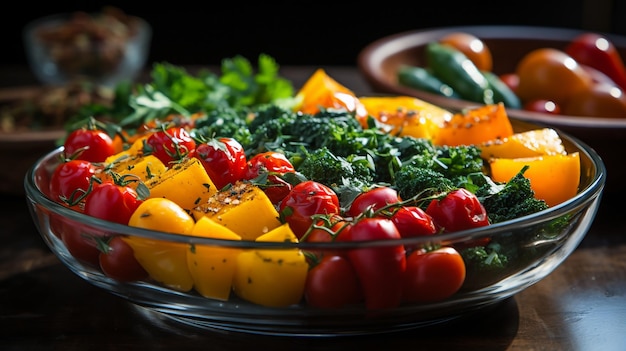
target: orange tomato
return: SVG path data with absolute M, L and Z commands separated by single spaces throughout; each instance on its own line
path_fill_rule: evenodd
M 518 64 L 516 68 L 516 73 L 519 78 L 519 83 L 515 91 L 519 98 L 524 102 L 540 99 L 553 101 L 559 105 L 564 106 L 574 93 L 582 90 L 589 89 L 593 83 L 592 78 L 586 70 L 565 52 L 552 48 L 540 48 L 527 53 Z
M 477 37 L 475 35 L 463 32 L 455 32 L 446 35 L 439 40 L 440 43 L 450 45 L 463 53 L 474 63 L 479 70 L 484 71 L 491 71 L 493 61 L 491 51 L 483 41 Z
M 569 103 L 563 106 L 563 114 L 575 116 L 588 116 L 618 118 L 626 118 L 626 96 L 620 88 L 612 85 L 599 83 L 593 85 L 588 89 L 579 91 L 573 95 Z

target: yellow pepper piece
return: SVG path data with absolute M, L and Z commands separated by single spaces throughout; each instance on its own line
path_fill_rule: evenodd
M 173 165 L 159 177 L 152 180 L 146 183 L 150 191 L 150 198 L 166 198 L 172 200 L 185 210 L 190 210 L 198 205 L 207 201 L 217 190 L 200 161 L 196 158 L 188 158 L 177 164 Z
M 492 105 L 487 105 L 471 109 L 454 114 L 450 120 L 443 123 L 432 136 L 433 144 L 438 145 L 458 146 L 459 145 L 478 145 L 492 140 L 508 138 L 514 134 L 513 128 L 503 103 Z
M 544 155 L 565 154 L 566 152 L 562 141 L 556 130 L 549 128 L 543 128 L 517 133 L 508 138 L 493 140 L 479 145 L 483 159 L 496 158 L 507 158 L 512 159 L 517 158 L 534 157 Z
M 451 119 L 453 114 L 447 110 L 414 97 L 406 96 L 368 96 L 364 97 L 358 97 L 369 114 L 382 123 L 391 126 L 390 133 L 396 135 L 430 139 L 438 127 L 446 121 Z
M 134 236 L 125 238 L 126 242 L 133 248 L 136 259 L 154 280 L 176 290 L 183 291 L 190 291 L 193 287 L 193 280 L 187 265 L 187 258 L 188 244 L 151 239 L 143 237 Z M 151 198 L 144 201 L 133 214 L 128 222 L 129 226 L 137 227 L 167 232 L 175 234 L 190 234 L 194 227 L 194 220 L 187 212 L 171 200 L 160 198 Z
M 204 216 L 208 217 L 231 230 L 241 236 L 242 240 L 254 240 L 260 236 L 281 225 L 278 212 L 262 189 L 254 185 L 243 182 L 236 182 L 232 187 L 226 190 L 220 191 L 203 203 L 193 208 L 191 212 L 193 217 L 198 220 Z
M 132 175 L 138 177 L 136 179 L 145 183 L 158 178 L 167 170 L 167 167 L 156 157 L 152 155 L 141 156 L 135 155 L 134 156 L 128 155 L 123 158 L 119 158 L 111 164 L 109 166 L 111 171 L 120 175 L 125 176 Z M 135 188 L 137 183 L 128 183 Z
M 283 307 L 299 303 L 303 297 L 308 267 L 305 256 L 301 250 L 295 249 L 282 250 L 278 249 L 257 249 L 243 252 L 237 258 L 237 267 L 233 283 L 233 291 L 241 298 L 260 305 L 272 307 Z M 256 241 L 288 241 L 297 242 L 297 238 L 286 223 L 279 227 L 259 237 Z
M 192 245 L 187 253 L 187 259 L 188 267 L 194 282 L 194 287 L 196 291 L 204 297 L 217 299 L 225 301 L 229 298 L 236 266 L 236 258 L 242 250 L 235 248 L 201 245 Z M 241 237 L 225 227 L 215 222 L 207 217 L 202 217 L 196 223 L 190 235 L 202 237 L 232 240 L 241 240 Z
M 580 161 L 579 152 L 566 155 L 559 154 L 555 155 L 547 155 L 529 158 L 506 159 L 502 158 L 492 159 L 489 161 L 493 180 L 499 182 L 506 182 L 518 173 L 525 165 L 530 165 L 524 174 L 530 181 L 532 189 L 535 193 L 536 198 L 545 200 L 549 206 L 554 206 L 572 197 L 577 193 L 580 180 Z

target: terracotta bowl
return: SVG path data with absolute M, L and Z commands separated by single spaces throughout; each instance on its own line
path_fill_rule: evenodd
M 365 79 L 375 92 L 414 96 L 437 105 L 453 110 L 457 110 L 478 104 L 474 102 L 448 98 L 402 86 L 397 82 L 396 73 L 399 66 L 404 64 L 420 66 L 425 65 L 424 48 L 429 42 L 434 41 L 451 32 L 465 32 L 473 34 L 485 42 L 490 49 L 493 57 L 493 73 L 500 74 L 513 72 L 517 64 L 525 54 L 535 49 L 545 47 L 564 49 L 570 40 L 586 31 L 581 30 L 546 27 L 512 26 L 459 26 L 409 31 L 381 38 L 368 45 L 358 54 L 358 66 Z M 585 117 L 562 115 L 558 116 L 509 108 L 508 113 L 512 118 L 552 127 L 569 134 L 584 141 L 597 151 L 604 161 L 607 168 L 607 193 L 626 191 L 626 183 L 622 180 L 626 175 L 626 170 L 619 147 L 626 136 L 626 115 L 623 119 L 596 117 Z M 601 33 L 611 40 L 622 56 L 626 59 L 626 37 Z

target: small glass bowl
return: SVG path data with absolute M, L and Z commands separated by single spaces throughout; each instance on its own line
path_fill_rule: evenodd
M 393 332 L 443 323 L 477 312 L 504 300 L 538 282 L 549 274 L 573 252 L 589 230 L 598 209 L 606 179 L 606 172 L 603 162 L 593 149 L 572 137 L 561 135 L 568 152 L 579 152 L 581 161 L 581 180 L 578 194 L 566 202 L 532 215 L 476 229 L 428 237 L 419 237 L 389 241 L 313 243 L 260 242 L 223 240 L 173 234 L 136 228 L 97 219 L 66 208 L 48 197 L 48 182 L 52 171 L 59 162 L 62 147 L 50 152 L 33 165 L 24 180 L 27 200 L 34 222 L 47 245 L 71 271 L 88 282 L 128 301 L 153 323 L 164 323 L 207 330 L 235 331 L 255 334 L 293 336 L 324 336 L 355 335 Z M 361 304 L 332 309 L 314 308 L 303 302 L 281 307 L 268 307 L 245 301 L 232 293 L 227 300 L 210 299 L 202 296 L 193 289 L 185 292 L 170 288 L 151 280 L 120 282 L 106 276 L 98 267 L 75 259 L 59 236 L 66 227 L 80 228 L 83 233 L 99 236 L 118 236 L 141 238 L 198 248 L 233 248 L 248 252 L 255 251 L 261 255 L 269 250 L 348 250 L 360 247 L 374 248 L 401 242 L 405 245 L 458 244 L 489 238 L 493 240 L 516 238 L 507 241 L 518 254 L 518 259 L 505 272 L 468 276 L 462 289 L 447 299 L 432 303 L 404 303 L 397 308 L 369 311 Z M 532 125 L 513 121 L 516 130 L 532 128 Z M 286 280 L 276 284 L 289 284 Z
M 114 9 L 92 14 L 79 12 L 64 14 L 57 14 L 37 19 L 27 24 L 23 31 L 24 46 L 31 69 L 42 83 L 50 85 L 61 85 L 70 81 L 87 80 L 101 85 L 112 86 L 123 80 L 133 81 L 145 66 L 149 52 L 152 33 L 151 26 L 143 19 L 127 15 Z

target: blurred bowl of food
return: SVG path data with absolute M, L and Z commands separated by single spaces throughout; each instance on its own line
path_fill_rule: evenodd
M 106 7 L 101 12 L 95 13 L 78 12 L 52 15 L 34 20 L 26 25 L 23 32 L 25 50 L 32 70 L 38 79 L 44 84 L 59 85 L 72 80 L 87 79 L 95 83 L 112 86 L 122 80 L 132 80 L 136 78 L 145 65 L 149 53 L 152 31 L 151 26 L 143 19 L 128 15 L 115 7 Z
M 442 46 L 429 44 L 450 44 L 464 55 L 484 77 L 478 80 L 498 79 L 515 97 L 507 105 L 507 112 L 513 118 L 553 127 L 579 138 L 595 149 L 604 160 L 609 174 L 607 189 L 609 193 L 626 189 L 621 179 L 626 173 L 616 147 L 626 135 L 626 98 L 623 93 L 624 72 L 621 58 L 626 56 L 626 38 L 618 35 L 563 28 L 521 26 L 459 26 L 409 31 L 378 39 L 367 46 L 359 53 L 358 66 L 367 81 L 376 92 L 414 96 L 452 110 L 458 110 L 491 102 L 474 89 L 474 100 L 466 94 L 457 94 L 465 88 L 447 90 L 436 84 L 444 83 L 450 89 L 450 81 L 444 81 L 458 76 L 458 59 L 454 64 L 457 68 L 447 70 L 449 77 L 441 77 L 432 85 L 433 73 L 445 71 L 446 59 L 433 52 Z M 474 38 L 482 49 L 470 50 L 468 37 Z M 574 67 L 566 67 L 567 57 L 576 58 Z M 543 58 L 538 54 L 531 60 L 531 53 L 542 51 Z M 449 65 L 455 58 L 448 57 Z M 542 67 L 541 60 L 548 62 Z M 489 57 L 485 60 L 485 50 Z

